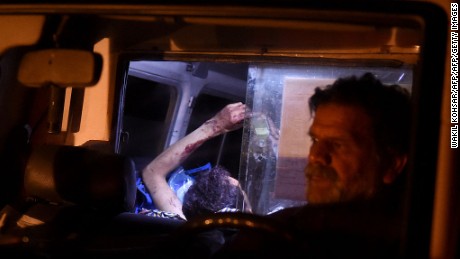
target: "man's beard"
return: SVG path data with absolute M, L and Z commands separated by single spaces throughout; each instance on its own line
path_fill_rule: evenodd
M 308 203 L 316 204 L 319 203 L 330 203 L 339 202 L 362 199 L 368 199 L 374 195 L 379 186 L 378 178 L 378 174 L 374 175 L 374 177 L 371 175 L 361 173 L 355 175 L 346 182 L 340 179 L 335 169 L 331 167 L 318 164 L 308 163 L 305 172 L 307 185 L 306 190 L 306 198 Z M 377 169 L 372 170 L 377 172 Z
M 339 179 L 337 172 L 331 167 L 326 166 L 318 164 L 308 163 L 305 170 L 306 182 L 307 180 L 306 196 L 308 203 L 312 204 L 325 203 L 330 203 L 342 201 L 343 197 L 344 187 L 342 182 Z

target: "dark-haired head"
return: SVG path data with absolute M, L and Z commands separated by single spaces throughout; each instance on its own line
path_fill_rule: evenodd
M 214 213 L 226 208 L 236 208 L 238 199 L 243 199 L 243 194 L 241 189 L 236 183 L 235 185 L 236 180 L 232 181 L 230 174 L 225 168 L 218 166 L 208 171 L 200 172 L 195 179 L 196 181 L 185 194 L 182 208 L 183 212 L 187 219 L 190 219 L 199 215 L 203 215 L 209 213 Z
M 410 100 L 408 92 L 398 85 L 384 85 L 369 72 L 360 77 L 341 78 L 324 88 L 316 88 L 314 93 L 309 102 L 310 109 L 314 116 L 313 122 L 309 131 L 312 141 L 305 174 L 307 179 L 306 197 L 309 203 L 324 203 L 362 199 L 367 199 L 373 197 L 387 186 L 395 186 L 395 181 L 403 170 L 406 164 L 408 151 L 410 119 Z
M 331 85 L 326 86 L 324 89 L 316 88 L 314 94 L 310 99 L 309 104 L 311 112 L 314 113 L 319 106 L 330 103 L 353 106 L 361 108 L 369 115 L 373 123 L 373 133 L 377 149 L 383 163 L 390 157 L 395 154 L 406 154 L 408 150 L 409 134 L 409 130 L 411 122 L 410 109 L 410 97 L 408 91 L 398 85 L 385 85 L 369 72 L 360 77 L 353 76 L 346 78 L 341 78 L 337 80 Z

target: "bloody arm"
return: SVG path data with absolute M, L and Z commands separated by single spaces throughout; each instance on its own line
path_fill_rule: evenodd
M 166 180 L 167 175 L 176 168 L 192 153 L 206 141 L 221 134 L 241 128 L 245 115 L 246 106 L 241 103 L 230 104 L 225 107 L 213 117 L 207 121 L 198 128 L 166 149 L 152 161 L 143 169 L 142 174 L 143 180 L 147 188 L 150 193 L 157 208 L 164 211 L 176 213 L 185 219 L 182 210 L 182 204 L 176 195 L 169 186 Z

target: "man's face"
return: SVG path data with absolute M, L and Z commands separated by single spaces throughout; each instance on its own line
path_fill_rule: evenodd
M 309 133 L 313 141 L 305 170 L 307 182 L 306 196 L 308 203 L 323 203 L 347 201 L 359 198 L 366 198 L 373 195 L 380 180 L 378 176 L 378 158 L 373 138 L 371 119 L 362 109 L 357 107 L 337 104 L 323 104 L 318 107 Z

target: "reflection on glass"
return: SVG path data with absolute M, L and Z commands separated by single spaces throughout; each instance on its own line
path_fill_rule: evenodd
M 239 180 L 247 194 L 249 201 L 254 213 L 264 215 L 269 214 L 281 209 L 305 204 L 305 181 L 303 170 L 307 162 L 308 151 L 311 144 L 307 134 L 311 121 L 311 115 L 308 106 L 308 100 L 316 87 L 328 85 L 340 77 L 345 77 L 353 75 L 360 76 L 367 72 L 373 72 L 384 84 L 398 84 L 410 90 L 412 83 L 412 67 L 360 67 L 296 65 L 266 64 L 254 64 L 249 67 L 248 75 L 247 104 L 251 113 L 251 118 L 246 121 L 243 132 L 243 142 Z M 243 208 L 247 205 L 241 202 L 240 206 Z

